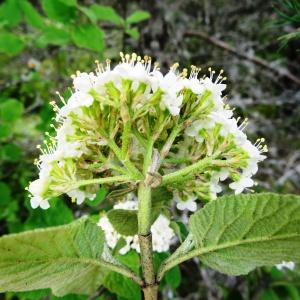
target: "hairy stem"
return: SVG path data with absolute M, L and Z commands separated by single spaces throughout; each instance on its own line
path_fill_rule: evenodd
M 167 174 L 162 177 L 162 185 L 163 185 L 178 181 L 178 180 L 182 180 L 182 178 L 188 175 L 190 176 L 191 175 L 204 169 L 212 163 L 212 159 L 211 157 L 207 157 L 195 163 L 177 171 Z
M 143 276 L 145 283 L 143 289 L 145 300 L 157 300 L 158 286 L 155 279 L 155 275 L 153 261 L 152 237 L 151 234 L 151 187 L 147 186 L 144 182 L 140 182 L 138 190 L 138 198 L 139 202 L 138 209 L 138 225 L 139 241 L 141 257 L 141 261 Z M 147 165 L 144 165 L 144 170 L 148 170 Z
M 117 182 L 128 182 L 132 180 L 131 176 L 127 175 L 121 175 L 119 176 L 108 177 L 100 178 L 96 178 L 84 180 L 77 181 L 72 187 L 72 188 L 76 188 L 87 185 L 94 184 L 105 184 Z

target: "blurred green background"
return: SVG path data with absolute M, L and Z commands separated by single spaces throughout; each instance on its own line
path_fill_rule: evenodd
M 159 62 L 163 71 L 176 61 L 183 67 L 193 64 L 201 67 L 204 74 L 210 65 L 217 70 L 224 69 L 228 79 L 228 103 L 236 107 L 236 115 L 249 118 L 248 133 L 254 141 L 257 137 L 265 137 L 270 150 L 267 159 L 261 166 L 257 179 L 257 191 L 271 191 L 300 194 L 300 0 L 267 1 L 263 0 L 164 0 L 125 0 L 119 1 L 71 0 L 6 0 L 0 3 L 0 215 L 0 235 L 32 229 L 68 223 L 86 213 L 95 214 L 105 205 L 105 189 L 100 190 L 95 201 L 86 203 L 80 207 L 61 199 L 54 200 L 50 210 L 31 210 L 25 186 L 38 175 L 33 162 L 38 155 L 36 145 L 41 143 L 45 131 L 51 132 L 52 110 L 49 102 L 57 99 L 56 90 L 67 97 L 71 82 L 70 75 L 78 70 L 90 72 L 95 68 L 94 61 L 109 58 L 117 62 L 120 51 L 149 55 Z M 161 299 L 253 299 L 258 300 L 283 299 L 300 300 L 300 269 L 279 271 L 275 267 L 256 270 L 247 276 L 235 277 L 224 276 L 202 266 L 195 260 L 180 266 L 181 276 L 178 270 L 169 275 L 161 290 Z M 61 299 L 140 299 L 122 278 L 115 278 L 120 281 L 118 291 L 100 288 L 97 294 L 90 297 L 70 295 Z M 2 299 L 56 299 L 48 290 L 31 292 L 0 294 Z

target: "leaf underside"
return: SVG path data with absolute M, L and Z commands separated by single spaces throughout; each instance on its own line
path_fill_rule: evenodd
M 279 195 L 268 193 L 263 193 L 259 194 L 249 194 L 237 196 L 227 196 L 219 199 L 208 204 L 190 218 L 190 228 L 195 240 L 196 247 L 195 254 L 199 255 L 201 261 L 208 266 L 223 273 L 231 275 L 239 275 L 246 274 L 257 267 L 277 264 L 283 261 L 300 261 L 300 197 L 289 195 Z
M 96 291 L 101 284 L 106 273 L 102 266 L 100 260 L 103 249 L 104 237 L 100 228 L 90 222 L 85 218 L 67 225 L 44 229 L 35 230 L 22 233 L 4 236 L 0 238 L 0 292 L 13 291 L 25 291 L 39 289 L 51 288 L 54 295 L 61 296 L 71 293 L 86 294 L 90 294 Z

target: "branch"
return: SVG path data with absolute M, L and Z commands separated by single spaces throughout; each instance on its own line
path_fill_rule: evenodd
M 74 186 L 71 187 L 76 188 L 83 186 L 94 184 L 105 184 L 117 182 L 128 182 L 132 180 L 132 179 L 130 176 L 126 175 L 122 175 L 118 176 L 108 177 L 100 178 L 96 178 L 85 180 L 81 180 L 75 183 Z
M 271 66 L 269 62 L 258 57 L 253 55 L 248 55 L 244 53 L 240 52 L 236 49 L 232 47 L 228 44 L 216 38 L 211 36 L 204 32 L 198 31 L 186 31 L 184 35 L 184 36 L 189 37 L 198 37 L 207 41 L 213 45 L 222 49 L 242 59 L 244 59 L 250 61 L 255 64 L 264 68 L 280 76 L 280 77 L 284 77 L 287 78 L 297 84 L 300 85 L 300 78 L 296 76 L 291 73 L 285 68 L 277 68 L 273 66 Z
M 170 183 L 175 182 L 179 180 L 182 180 L 182 178 L 188 175 L 192 175 L 200 170 L 202 170 L 204 169 L 213 162 L 213 161 L 212 157 L 207 157 L 195 163 L 177 171 L 167 174 L 162 177 L 162 185 L 165 185 Z

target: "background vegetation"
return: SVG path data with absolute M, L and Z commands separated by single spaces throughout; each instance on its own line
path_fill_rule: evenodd
M 93 71 L 95 58 L 101 60 L 107 57 L 117 61 L 120 51 L 150 55 L 159 61 L 163 70 L 176 61 L 180 62 L 183 67 L 192 64 L 202 67 L 204 74 L 210 65 L 217 70 L 223 68 L 228 78 L 228 103 L 236 107 L 236 114 L 251 119 L 247 131 L 254 139 L 263 135 L 270 150 L 269 157 L 260 168 L 256 190 L 274 191 L 300 194 L 300 33 L 300 0 L 280 0 L 276 1 L 254 0 L 168 0 L 160 1 L 134 0 L 111 1 L 80 0 L 4 0 L 0 7 L 0 235 L 34 228 L 65 224 L 86 213 L 98 214 L 99 209 L 110 202 L 105 190 L 100 190 L 95 201 L 86 203 L 80 207 L 62 199 L 54 200 L 55 205 L 46 211 L 31 209 L 25 187 L 38 174 L 33 162 L 38 155 L 36 145 L 41 143 L 45 131 L 51 132 L 52 110 L 49 102 L 57 99 L 57 89 L 65 96 L 69 95 L 70 75 L 79 70 Z M 239 278 L 224 276 L 202 266 L 195 260 L 183 265 L 168 275 L 161 289 L 162 299 L 300 299 L 300 269 L 279 271 L 275 268 L 264 268 Z M 117 275 L 106 283 L 106 287 L 89 299 L 142 299 L 130 283 Z M 56 299 L 48 290 L 0 295 L 6 299 Z M 136 267 L 139 258 L 132 254 L 122 258 L 125 264 Z M 62 299 L 88 299 L 82 296 L 70 295 Z M 155 259 L 159 261 L 163 258 L 157 255 Z

